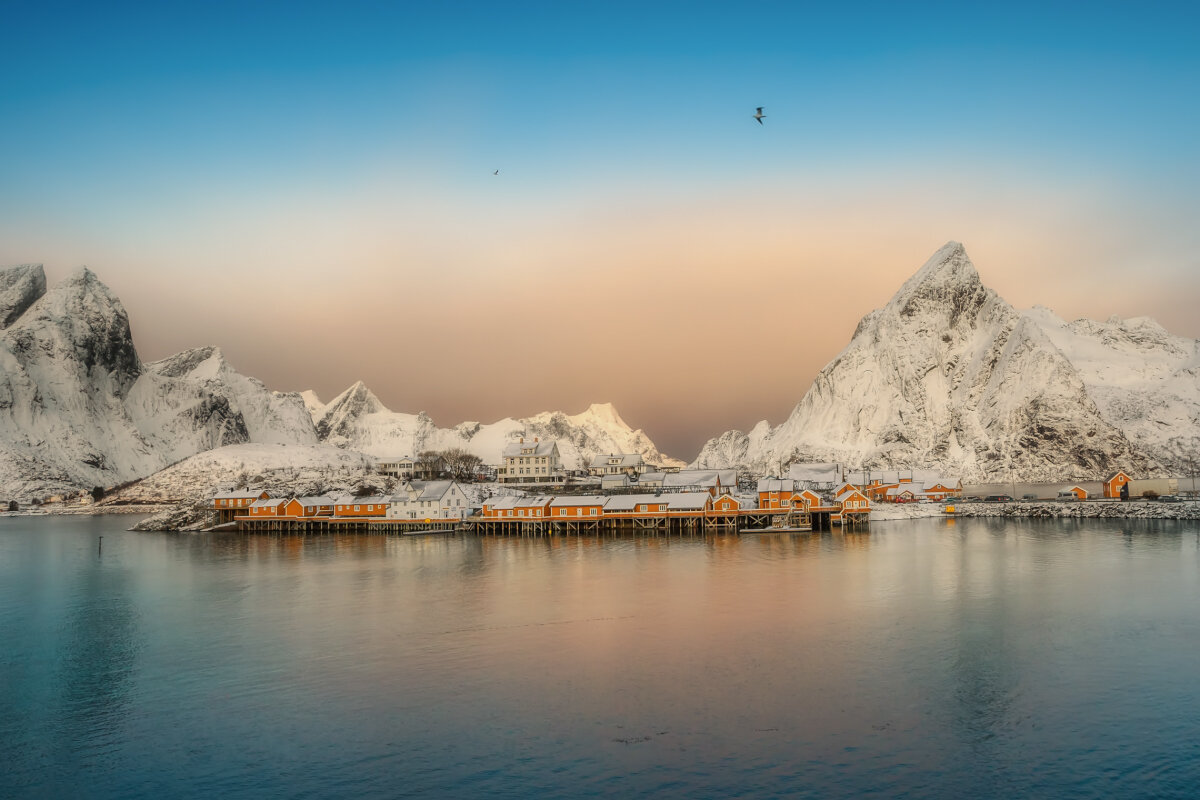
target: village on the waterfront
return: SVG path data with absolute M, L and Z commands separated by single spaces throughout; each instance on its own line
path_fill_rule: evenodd
M 960 507 L 974 504 L 1115 502 L 1141 500 L 1168 503 L 1197 495 L 1183 479 L 1135 479 L 1120 469 L 1103 480 L 1057 482 L 968 484 L 931 470 L 848 470 L 837 464 L 791 464 L 785 477 L 741 475 L 737 470 L 666 468 L 647 463 L 639 453 L 596 454 L 584 470 L 564 469 L 556 442 L 535 437 L 509 443 L 494 469 L 478 464 L 469 479 L 448 477 L 447 465 L 435 454 L 378 460 L 379 474 L 399 481 L 393 491 L 384 495 L 367 486 L 363 491 L 296 496 L 251 486 L 219 486 L 211 496 L 211 527 L 254 533 L 415 533 L 463 531 L 503 535 L 642 533 L 691 534 L 715 531 L 743 533 L 800 532 L 869 525 L 873 508 L 936 503 L 930 514 L 958 514 Z

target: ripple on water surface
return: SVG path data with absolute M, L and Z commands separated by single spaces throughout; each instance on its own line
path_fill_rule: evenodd
M 0 797 L 581 796 L 654 793 L 670 796 L 1060 796 L 1187 797 L 1200 785 L 1200 705 L 1192 677 L 1200 652 L 1198 529 L 1194 524 L 1103 521 L 921 520 L 883 524 L 868 532 L 784 536 L 641 539 L 426 537 L 285 538 L 125 533 L 123 519 L 0 519 L 0 682 Z

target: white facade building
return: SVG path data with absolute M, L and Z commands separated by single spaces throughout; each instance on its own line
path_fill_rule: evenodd
M 565 481 L 566 475 L 562 468 L 557 443 L 553 441 L 541 442 L 537 437 L 528 442 L 523 438 L 517 442 L 510 442 L 505 448 L 502 455 L 502 463 L 497 470 L 497 479 L 502 484 L 560 484 Z
M 462 519 L 468 516 L 470 511 L 468 498 L 460 485 L 454 481 L 431 481 L 427 482 L 408 482 L 399 487 L 390 499 L 387 514 L 388 519 L 421 521 L 434 520 Z

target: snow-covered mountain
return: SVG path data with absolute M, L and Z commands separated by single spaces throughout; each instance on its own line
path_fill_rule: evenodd
M 556 437 L 566 464 L 575 467 L 598 452 L 639 452 L 655 463 L 681 463 L 660 454 L 643 432 L 631 430 L 610 405 L 596 405 L 576 416 L 549 411 L 526 420 L 506 419 L 486 426 L 474 422 L 439 429 L 427 415 L 392 413 L 359 382 L 326 406 L 312 393 L 279 393 L 234 370 L 217 347 L 195 348 L 156 362 L 142 363 L 133 343 L 128 316 L 118 298 L 85 267 L 48 291 L 42 265 L 22 265 L 0 270 L 0 499 L 37 497 L 96 486 L 107 487 L 145 477 L 199 453 L 236 444 L 312 446 L 320 442 L 376 456 L 414 455 L 422 450 L 461 447 L 476 453 L 487 463 L 498 463 L 505 442 L 523 435 Z
M 42 265 L 24 265 L 0 271 L 0 318 L 7 322 L 0 334 L 0 491 L 6 497 L 34 496 L 95 486 L 108 486 L 149 475 L 175 461 L 212 448 L 252 440 L 306 444 L 316 443 L 315 430 L 299 396 L 271 392 L 257 381 L 236 374 L 214 348 L 189 351 L 160 362 L 143 365 L 133 344 L 127 313 L 118 299 L 89 269 L 81 268 L 47 292 Z
M 464 449 L 477 455 L 487 464 L 497 464 L 507 443 L 523 437 L 538 437 L 557 440 L 564 466 L 570 469 L 583 467 L 597 453 L 641 453 L 650 464 L 681 465 L 679 461 L 661 453 L 643 431 L 630 429 L 611 404 L 594 404 L 580 414 L 568 415 L 561 412 L 544 412 L 525 419 L 506 418 L 493 423 L 465 422 L 451 428 L 439 428 L 425 412 L 413 414 L 390 411 L 361 381 L 346 390 L 327 405 L 322 405 L 311 392 L 304 393 L 311 398 L 310 408 L 320 412 L 316 427 L 320 441 L 382 457 L 412 456 L 426 450 Z
M 731 431 L 707 442 L 693 464 L 699 468 L 742 466 L 761 473 L 777 472 L 796 461 L 836 461 L 856 467 L 928 467 L 963 476 L 963 480 L 1097 477 L 1118 467 L 1142 475 L 1180 468 L 1179 454 L 1200 440 L 1200 374 L 1197 369 L 1197 341 L 1170 336 L 1150 319 L 1064 322 L 1042 307 L 1020 313 L 983 284 L 961 245 L 951 241 L 906 282 L 886 306 L 864 317 L 847 347 L 821 371 L 787 420 L 775 428 L 763 421 L 748 433 Z

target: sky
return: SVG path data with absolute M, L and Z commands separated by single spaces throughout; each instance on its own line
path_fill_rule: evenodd
M 869 311 L 880 306 L 947 240 L 963 241 L 984 282 L 1017 307 L 1044 304 L 1066 318 L 1152 315 L 1173 333 L 1200 338 L 1200 103 L 1200 7 L 1174 3 L 727 3 L 230 3 L 64 4 L 0 0 L 6 66 L 0 71 L 0 264 L 44 263 L 51 284 L 86 264 L 123 299 L 141 357 L 148 362 L 194 346 L 219 345 L 236 368 L 278 390 L 314 389 L 326 401 L 360 378 L 394 411 L 426 411 L 442 426 L 613 402 L 626 421 L 672 455 L 690 460 L 708 438 L 764 420 L 779 424 Z

